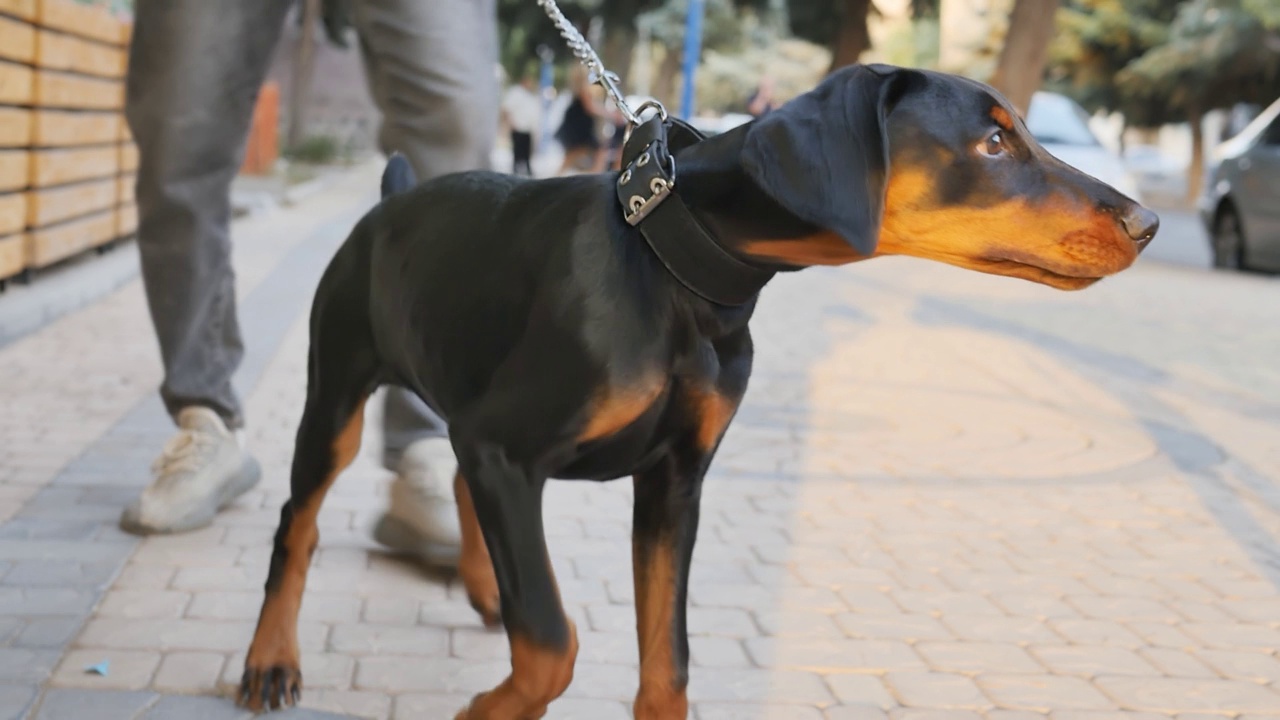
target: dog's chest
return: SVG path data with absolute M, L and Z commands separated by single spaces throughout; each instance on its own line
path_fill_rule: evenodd
M 609 480 L 635 473 L 663 454 L 668 446 L 672 392 L 669 384 L 645 407 L 634 416 L 608 433 L 579 443 L 573 456 L 554 477 L 569 479 Z
M 577 451 L 561 471 L 552 476 L 560 478 L 606 480 L 630 475 L 645 468 L 669 451 L 674 444 L 688 439 L 699 428 L 698 403 L 719 381 L 721 370 L 720 359 L 709 341 L 699 340 L 680 353 L 670 369 L 659 377 L 650 376 L 643 386 L 655 391 L 619 393 L 622 398 L 643 398 L 643 405 L 629 409 L 622 421 L 612 425 L 607 433 L 595 434 L 577 446 Z

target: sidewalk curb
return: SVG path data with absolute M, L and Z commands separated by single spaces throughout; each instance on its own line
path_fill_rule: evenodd
M 11 283 L 0 296 L 0 349 L 40 329 L 67 315 L 93 303 L 127 284 L 140 274 L 140 265 L 135 240 L 129 239 L 118 243 L 104 254 L 89 252 L 41 272 L 27 285 Z
M 38 272 L 29 284 L 9 283 L 5 291 L 0 292 L 0 349 L 60 319 L 97 301 L 124 286 L 140 275 L 140 265 L 135 238 L 117 242 L 105 253 L 86 252 L 50 268 Z M 380 160 L 367 160 L 328 170 L 315 178 L 285 190 L 279 197 L 260 191 L 245 192 L 232 190 L 233 232 L 237 222 L 260 217 L 282 208 L 292 207 L 329 188 L 346 176 Z
M 352 172 L 358 171 L 366 166 L 381 166 L 384 161 L 379 157 L 372 157 L 345 165 L 339 165 L 326 168 L 316 177 L 286 188 L 281 195 L 280 205 L 290 207 L 298 204 L 310 197 L 330 187 L 341 178 Z

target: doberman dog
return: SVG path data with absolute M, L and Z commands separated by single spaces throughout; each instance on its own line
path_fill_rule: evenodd
M 460 470 L 454 482 L 462 530 L 460 574 L 470 601 L 487 625 L 504 624 L 512 653 L 510 677 L 459 712 L 457 720 L 538 719 L 571 682 L 578 643 L 574 625 L 565 615 L 545 543 L 541 501 L 547 478 L 606 480 L 631 475 L 635 486 L 632 547 L 641 678 L 633 712 L 638 720 L 685 718 L 689 655 L 685 608 L 703 477 L 746 390 L 754 355 L 748 325 L 756 300 L 733 307 L 709 302 L 677 282 L 619 211 L 615 173 L 536 180 L 478 171 L 445 176 L 389 196 L 362 218 L 322 276 L 312 308 L 307 398 L 296 440 L 289 500 L 282 509 L 260 618 L 247 660 L 238 700 L 255 710 L 296 703 L 301 686 L 296 622 L 325 493 L 358 451 L 365 399 L 384 382 L 410 387 L 447 419 Z M 1157 216 L 1108 186 L 1062 163 L 1040 148 L 1008 101 L 984 84 L 940 73 L 869 64 L 836 71 L 812 90 L 757 120 L 678 150 L 679 193 L 698 220 L 734 258 L 775 272 L 850 263 L 881 255 L 910 255 L 1065 289 L 1080 289 L 1130 266 L 1158 229 Z M 384 177 L 384 193 L 412 184 L 403 158 L 393 158 Z

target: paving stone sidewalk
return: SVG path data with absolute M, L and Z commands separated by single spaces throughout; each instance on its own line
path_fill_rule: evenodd
M 1269 278 L 1184 271 L 1152 263 L 1073 295 L 913 260 L 895 258 L 781 277 L 765 290 L 754 326 L 759 354 L 751 389 L 708 480 L 691 588 L 692 697 L 696 720 L 1054 720 L 1280 718 L 1280 284 Z M 114 528 L 121 506 L 137 493 L 170 427 L 153 395 L 161 372 L 138 282 L 0 350 L 0 522 L 0 718 L 193 720 L 243 718 L 229 701 L 255 621 L 304 390 L 305 309 L 319 271 L 375 191 L 377 168 L 366 167 L 298 206 L 237 224 L 237 262 L 249 353 L 239 381 L 247 400 L 251 446 L 264 464 L 264 482 L 204 531 L 139 541 Z M 504 636 L 483 630 L 454 579 L 427 575 L 373 545 L 368 530 L 385 502 L 390 475 L 378 465 L 380 407 L 374 402 L 359 459 L 334 488 L 320 517 L 321 539 L 302 612 L 304 707 L 279 718 L 445 718 L 506 673 Z M 546 516 L 554 565 L 583 646 L 573 685 L 548 718 L 627 719 L 637 680 L 629 544 L 630 484 L 555 483 L 546 494 Z M 85 672 L 105 660 L 105 676 Z

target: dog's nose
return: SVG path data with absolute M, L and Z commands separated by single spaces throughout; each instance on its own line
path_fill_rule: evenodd
M 1121 220 L 1128 235 L 1143 249 L 1154 237 L 1159 227 L 1159 217 L 1153 212 L 1135 203 L 1122 215 Z

